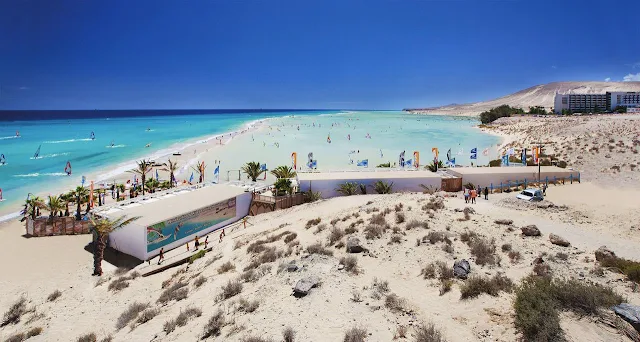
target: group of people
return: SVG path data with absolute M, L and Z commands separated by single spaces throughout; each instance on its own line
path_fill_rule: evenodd
M 480 196 L 484 193 L 484 199 L 488 201 L 488 195 L 489 191 L 488 187 L 484 187 L 484 191 L 478 184 L 477 189 L 469 189 L 465 188 L 463 189 L 464 195 L 465 203 L 470 203 L 475 204 L 476 202 L 476 198 Z
M 194 245 L 194 251 L 197 251 L 202 243 L 201 244 L 199 238 L 196 234 L 193 241 Z M 163 260 L 164 262 L 164 248 L 161 248 L 158 257 L 158 264 L 159 266 Z M 221 243 L 224 237 L 226 236 L 225 229 L 223 228 L 220 233 L 219 238 L 219 242 Z M 208 234 L 205 238 L 204 244 L 204 248 L 205 250 L 208 246 Z M 187 251 L 190 251 L 189 241 L 188 243 L 187 241 L 186 246 Z M 244 226 L 246 229 L 246 220 L 244 220 Z

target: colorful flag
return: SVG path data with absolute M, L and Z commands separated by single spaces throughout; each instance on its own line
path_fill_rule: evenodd
M 86 177 L 84 176 L 82 176 L 81 181 L 82 186 L 84 186 L 84 185 L 86 181 Z
M 366 160 L 360 160 L 362 161 L 358 160 L 357 162 L 357 166 L 362 167 L 368 167 L 368 159 L 364 159 Z
M 398 165 L 399 167 L 403 167 L 404 166 L 405 158 L 405 151 L 404 151 L 402 152 L 401 152 L 399 156 Z
M 159 176 L 157 168 L 155 171 L 156 179 L 156 181 L 159 181 Z
M 533 147 L 532 151 L 533 157 L 533 161 L 535 165 L 539 164 L 539 148 L 537 147 Z
M 527 165 L 526 158 L 527 158 L 526 155 L 526 148 L 523 148 L 521 153 L 521 157 L 522 163 L 525 167 Z
M 262 171 L 266 171 L 267 169 L 267 165 L 265 164 L 261 164 L 261 169 Z
M 432 152 L 434 155 L 435 160 L 438 160 L 439 152 L 438 148 L 437 147 L 433 147 L 432 150 Z
M 214 173 L 214 183 L 218 184 L 219 182 L 219 165 L 215 168 Z
M 412 162 L 411 158 L 410 160 L 405 161 L 404 167 L 409 167 L 413 165 Z
M 451 159 L 447 161 L 447 165 L 450 167 L 454 167 L 456 162 L 455 158 Z
M 477 154 L 471 154 L 470 157 L 470 159 L 477 159 Z
M 470 154 L 477 154 L 477 148 L 473 148 L 470 150 Z
M 189 179 L 189 183 L 192 183 L 193 181 L 194 175 L 193 171 Z
M 505 155 L 503 155 L 501 159 L 502 159 L 502 166 L 509 166 L 509 157 L 506 153 Z
M 515 154 L 515 152 L 514 148 L 511 148 L 507 150 L 506 154 L 510 156 Z
M 447 155 L 447 161 L 450 161 L 451 159 L 451 150 L 450 148 L 447 152 L 446 157 Z

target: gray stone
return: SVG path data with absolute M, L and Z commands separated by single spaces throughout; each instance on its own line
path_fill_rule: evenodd
M 513 220 L 509 219 L 498 219 L 494 221 L 496 224 L 503 225 L 509 225 L 513 224 Z
M 349 237 L 347 240 L 346 249 L 348 253 L 360 253 L 365 251 L 366 249 L 360 244 L 360 240 L 356 237 Z
M 553 233 L 549 235 L 549 239 L 552 244 L 558 245 L 564 247 L 568 247 L 570 246 L 570 242 L 562 237 Z
M 337 268 L 339 270 L 343 270 L 345 266 L 343 264 L 339 264 Z
M 595 252 L 595 257 L 597 261 L 601 261 L 605 259 L 612 258 L 616 257 L 615 253 L 607 248 L 606 246 L 601 246 Z
M 457 261 L 455 262 L 453 268 L 454 276 L 458 278 L 465 279 L 467 279 L 468 275 L 470 272 L 470 266 L 469 262 L 465 259 L 461 259 L 463 260 Z
M 611 307 L 616 314 L 629 323 L 638 331 L 640 332 L 640 306 L 633 305 L 626 303 L 621 303 L 621 304 Z
M 287 265 L 287 271 L 290 272 L 294 272 L 298 270 L 299 268 L 298 266 L 292 263 L 288 264 Z
M 529 225 L 521 228 L 522 234 L 526 236 L 541 236 L 541 233 L 537 226 L 533 225 Z
M 296 284 L 294 288 L 294 294 L 298 296 L 304 296 L 308 294 L 308 292 L 318 284 L 320 280 L 318 277 L 314 276 L 310 276 L 299 280 Z

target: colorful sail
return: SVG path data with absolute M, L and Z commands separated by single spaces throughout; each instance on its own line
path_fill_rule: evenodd
M 328 143 L 331 143 L 331 140 L 330 135 L 328 135 L 327 140 Z
M 447 156 L 447 161 L 450 161 L 451 159 L 451 149 L 448 149 L 446 156 Z
M 399 156 L 398 165 L 398 167 L 402 167 L 404 166 L 405 158 L 405 151 L 402 151 Z
M 214 180 L 213 182 L 217 184 L 219 183 L 219 175 L 220 171 L 219 164 L 214 171 Z
M 93 140 L 95 140 L 95 133 L 92 131 L 90 135 L 90 139 Z
M 364 159 L 366 160 L 358 160 L 357 162 L 357 166 L 362 167 L 368 167 L 368 159 Z
M 67 161 L 67 162 L 64 169 L 65 172 L 69 177 L 72 173 L 72 169 L 70 161 Z
M 295 152 L 294 151 L 291 155 L 292 162 L 292 166 L 295 171 L 297 168 L 297 153 Z
M 40 144 L 37 150 L 34 155 L 34 159 L 38 158 L 38 157 L 40 153 L 41 146 Z
M 413 153 L 414 161 L 415 159 L 414 167 L 419 168 L 419 151 L 414 151 Z
M 0 164 L 3 165 L 6 163 L 6 159 L 4 154 L 0 154 Z
M 526 148 L 523 148 L 521 152 L 521 160 L 523 165 L 525 166 L 527 165 L 526 158 L 527 160 Z
M 535 165 L 539 164 L 539 148 L 537 147 L 533 147 L 532 151 L 533 157 L 533 161 Z
M 434 153 L 434 160 L 438 160 L 439 152 L 438 148 L 437 147 L 433 147 L 432 150 L 433 155 Z

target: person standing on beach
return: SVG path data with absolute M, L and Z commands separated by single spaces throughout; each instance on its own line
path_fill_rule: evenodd
M 469 190 L 465 188 L 463 190 L 464 200 L 465 198 L 465 203 L 468 203 L 469 201 Z
M 205 239 L 204 245 L 204 249 L 206 249 L 208 245 L 208 234 Z
M 164 252 L 162 247 L 159 253 L 158 265 L 160 265 L 163 260 L 164 262 Z
M 488 194 L 489 190 L 488 192 L 488 187 L 485 187 L 484 190 L 484 194 L 485 200 L 488 200 Z
M 473 189 L 469 192 L 471 192 L 470 196 L 471 198 L 471 203 L 473 204 L 477 203 L 476 202 L 477 193 L 475 189 Z

